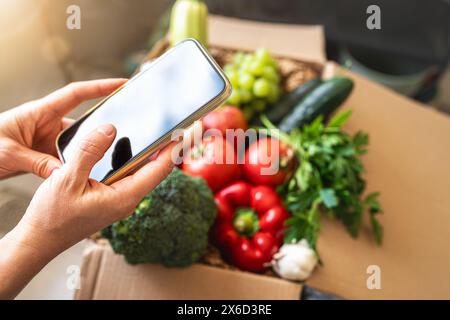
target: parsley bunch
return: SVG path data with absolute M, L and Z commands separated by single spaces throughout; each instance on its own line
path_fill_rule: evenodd
M 381 245 L 383 234 L 383 229 L 376 216 L 382 212 L 378 199 L 379 193 L 372 193 L 363 198 L 362 194 L 365 188 L 365 182 L 362 176 L 364 168 L 361 162 L 361 156 L 366 153 L 369 140 L 368 134 L 359 132 L 352 136 L 342 131 L 341 127 L 347 121 L 351 114 L 351 109 L 337 115 L 325 125 L 322 117 L 320 116 L 300 129 L 294 129 L 288 134 L 276 130 L 276 137 L 291 147 L 294 151 L 300 164 L 288 182 L 282 186 L 280 191 L 284 197 L 287 208 L 292 213 L 292 217 L 286 221 L 285 243 L 295 242 L 305 238 L 315 251 L 321 223 L 320 218 L 322 210 L 342 222 L 353 237 L 358 235 L 364 213 L 368 211 L 376 243 Z M 267 128 L 275 128 L 268 119 L 263 117 L 262 121 Z

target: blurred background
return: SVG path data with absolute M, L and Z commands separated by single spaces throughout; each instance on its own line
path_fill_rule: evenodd
M 0 112 L 27 101 L 38 98 L 73 81 L 110 77 L 129 76 L 145 53 L 167 31 L 169 12 L 173 0 L 0 0 Z M 448 65 L 450 54 L 450 0 L 392 0 L 388 1 L 342 0 L 337 1 L 327 0 L 206 0 L 210 13 L 253 20 L 298 24 L 324 25 L 327 57 L 402 94 L 423 102 L 429 107 L 450 114 L 450 69 Z M 67 266 L 79 263 L 84 244 L 81 243 L 57 258 L 23 291 L 19 298 L 72 298 L 72 293 L 65 284 Z M 0 182 L 0 237 L 17 223 L 24 211 L 30 198 L 41 180 L 28 175 Z M 381 9 L 381 32 L 372 32 L 366 28 L 366 8 L 371 4 L 377 4 Z M 76 4 L 81 8 L 81 30 L 69 30 L 66 26 L 68 6 Z M 92 102 L 77 109 L 73 116 L 79 116 Z

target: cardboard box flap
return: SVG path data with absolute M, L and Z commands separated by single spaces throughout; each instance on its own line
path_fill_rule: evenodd
M 354 112 L 346 128 L 349 132 L 364 130 L 370 134 L 369 152 L 363 159 L 366 168 L 367 192 L 380 191 L 384 214 L 379 217 L 384 227 L 384 243 L 380 248 L 374 244 L 368 221 L 357 239 L 352 239 L 341 224 L 336 221 L 325 220 L 318 246 L 324 265 L 318 268 L 308 282 L 311 286 L 349 298 L 382 298 L 395 299 L 436 298 L 441 299 L 450 297 L 450 193 L 450 118 L 357 75 L 351 73 L 332 63 L 326 66 L 328 75 L 339 74 L 351 77 L 355 82 L 354 92 L 341 109 L 352 108 Z M 381 289 L 376 289 L 378 283 Z
M 324 36 L 323 26 L 316 26 L 277 24 L 249 21 L 218 16 L 210 15 L 209 20 L 209 44 L 216 45 L 244 50 L 254 50 L 257 48 L 264 47 L 270 50 L 272 54 L 318 63 L 325 63 L 326 59 L 325 53 Z
M 130 265 L 125 262 L 122 256 L 113 253 L 109 245 L 101 245 L 93 244 L 88 250 L 83 262 L 81 276 L 81 285 L 75 296 L 76 299 L 290 299 L 299 300 L 302 288 L 301 284 L 290 282 L 275 278 L 245 272 L 222 269 L 200 264 L 196 264 L 188 268 L 166 268 L 160 265 L 150 264 Z

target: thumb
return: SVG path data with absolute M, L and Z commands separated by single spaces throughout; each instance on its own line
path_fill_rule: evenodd
M 106 124 L 99 127 L 84 138 L 79 145 L 72 158 L 68 162 L 68 169 L 71 174 L 74 174 L 77 180 L 88 180 L 91 171 L 95 164 L 100 160 L 111 145 L 116 135 L 116 130 L 114 126 L 110 124 Z
M 27 148 L 24 148 L 17 153 L 21 156 L 15 159 L 17 160 L 20 167 L 24 168 L 24 171 L 33 173 L 36 175 L 45 179 L 50 176 L 54 169 L 60 168 L 62 164 L 60 160 L 51 155 L 43 153 Z

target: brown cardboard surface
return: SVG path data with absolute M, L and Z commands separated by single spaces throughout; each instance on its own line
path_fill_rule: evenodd
M 273 54 L 291 58 L 295 58 L 313 62 L 322 63 L 326 62 L 324 39 L 324 32 L 322 26 L 314 25 L 296 25 L 255 22 L 217 16 L 209 16 L 209 41 L 211 45 L 217 45 L 244 50 L 253 50 L 260 47 L 264 47 L 270 50 Z
M 113 253 L 110 247 L 106 245 L 99 245 L 93 244 L 86 253 L 83 261 L 80 290 L 76 292 L 75 299 L 299 299 L 302 285 L 271 277 L 236 271 L 221 269 L 199 264 L 194 265 L 188 268 L 166 268 L 160 265 L 151 264 L 132 266 L 126 263 L 122 256 Z
M 370 134 L 369 152 L 364 158 L 364 163 L 367 170 L 368 191 L 381 191 L 380 199 L 385 212 L 380 218 L 385 230 L 385 237 L 382 247 L 375 246 L 367 227 L 356 240 L 351 238 L 337 221 L 325 221 L 318 247 L 325 265 L 316 270 L 307 283 L 314 287 L 333 292 L 346 298 L 384 298 L 391 299 L 402 298 L 409 299 L 450 298 L 450 118 L 380 86 L 360 76 L 355 75 L 333 64 L 328 64 L 327 69 L 330 74 L 343 74 L 354 79 L 355 87 L 351 96 L 340 109 L 351 108 L 355 110 L 346 127 L 349 132 L 364 130 Z M 381 290 L 369 290 L 365 284 L 369 275 L 366 271 L 369 265 L 379 265 L 381 272 Z

